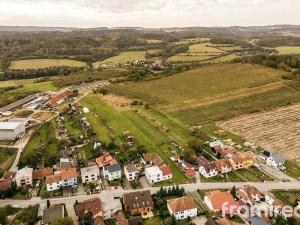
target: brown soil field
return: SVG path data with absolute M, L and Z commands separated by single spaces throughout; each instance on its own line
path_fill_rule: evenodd
M 260 113 L 256 113 L 239 117 L 234 118 L 229 120 L 217 123 L 218 126 L 244 138 L 248 141 L 252 142 L 266 149 L 283 153 L 287 158 L 296 160 L 300 163 L 300 103 L 286 107 L 282 107 L 272 111 Z

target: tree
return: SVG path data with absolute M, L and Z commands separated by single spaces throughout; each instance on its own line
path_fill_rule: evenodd
M 237 199 L 236 188 L 234 185 L 230 191 L 231 195 L 236 199 Z
M 52 222 L 51 225 L 74 225 L 74 223 L 73 219 L 69 217 L 64 217 L 66 218 L 57 219 Z
M 49 208 L 51 204 L 50 205 L 50 200 L 48 198 L 47 203 L 47 208 Z

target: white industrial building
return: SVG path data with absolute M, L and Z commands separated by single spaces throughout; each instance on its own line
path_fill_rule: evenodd
M 6 122 L 0 122 L 0 140 L 13 140 L 17 138 L 23 133 L 25 133 L 25 123 L 23 122 L 13 122 L 10 121 Z

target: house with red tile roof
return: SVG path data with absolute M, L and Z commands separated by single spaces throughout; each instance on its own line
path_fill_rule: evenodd
M 160 166 L 164 164 L 164 162 L 158 154 L 156 153 L 150 152 L 152 153 L 147 153 L 143 154 L 143 159 L 145 164 L 148 164 L 156 166 Z
M 179 220 L 196 217 L 197 215 L 197 206 L 191 197 L 184 196 L 179 198 L 167 200 L 167 207 L 170 214 L 170 215 L 174 215 L 177 220 Z
M 49 176 L 53 175 L 54 171 L 53 173 L 53 168 L 41 168 L 37 169 L 34 169 L 32 173 L 32 179 L 35 180 L 43 180 L 48 176 Z
M 97 158 L 96 157 L 96 162 L 99 168 L 102 168 L 106 166 L 113 165 L 117 164 L 116 158 L 115 160 L 111 155 L 104 155 L 106 156 L 101 156 Z
M 214 162 L 217 170 L 220 174 L 224 174 L 229 172 L 233 169 L 232 168 L 230 161 L 227 159 L 220 159 L 222 160 L 218 160 Z
M 222 192 L 218 190 L 210 192 L 208 195 L 207 194 L 204 198 L 204 201 L 209 209 L 213 212 L 220 212 L 225 215 L 232 216 L 237 214 L 238 212 L 238 207 L 241 206 L 241 202 L 240 201 L 236 201 L 233 197 L 229 192 Z
M 48 101 L 46 105 L 50 107 L 54 107 L 58 105 L 59 105 L 64 102 L 67 97 L 70 96 L 71 92 L 68 90 L 67 90 L 62 93 L 55 96 Z
M 102 204 L 99 198 L 95 197 L 96 198 L 89 199 L 74 205 L 74 208 L 75 214 L 78 220 L 82 220 L 85 218 L 89 218 L 92 220 L 92 224 L 104 224 Z
M 152 184 L 163 181 L 167 180 L 172 179 L 172 173 L 170 167 L 166 165 L 164 165 L 160 167 L 156 166 L 146 167 L 145 170 L 145 174 L 146 178 L 150 184 Z
M 237 197 L 245 203 L 249 205 L 255 205 L 255 204 L 265 200 L 265 195 L 255 187 L 254 186 L 246 185 L 245 185 L 237 191 Z
M 46 183 L 47 191 L 52 191 L 60 189 L 62 187 L 70 187 L 77 186 L 77 168 L 65 168 L 67 169 L 62 169 L 54 174 L 46 177 Z

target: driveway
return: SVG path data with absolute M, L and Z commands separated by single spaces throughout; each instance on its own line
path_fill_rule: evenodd
M 139 181 L 142 187 L 143 188 L 147 188 L 151 187 L 145 176 L 141 176 L 143 177 L 140 177 Z

